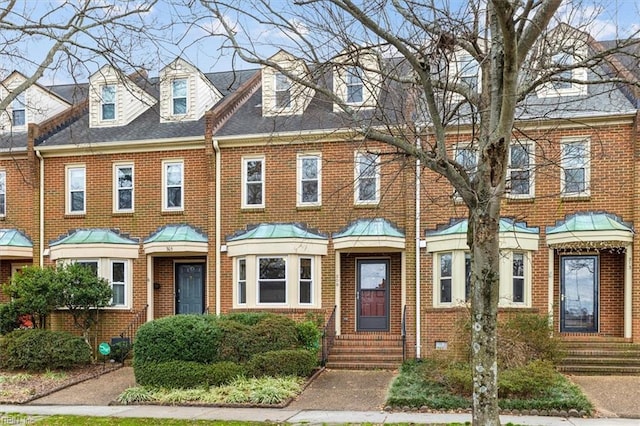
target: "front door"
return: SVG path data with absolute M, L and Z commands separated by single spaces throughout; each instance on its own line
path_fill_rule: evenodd
M 198 263 L 190 264 L 184 263 L 177 263 L 175 268 L 176 272 L 176 314 L 202 314 L 204 310 L 204 263 Z
M 561 305 L 560 326 L 562 332 L 596 332 L 598 328 L 598 294 L 599 268 L 597 256 L 590 255 L 588 256 L 564 256 L 560 258 L 561 267 L 560 276 L 561 284 L 560 293 Z
M 388 331 L 389 327 L 389 260 L 385 259 L 362 259 L 357 261 L 357 327 L 358 331 Z

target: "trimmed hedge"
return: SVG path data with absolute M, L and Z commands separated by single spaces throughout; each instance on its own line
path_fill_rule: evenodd
M 91 359 L 91 349 L 82 338 L 65 332 L 37 329 L 17 330 L 5 335 L 0 344 L 0 368 L 11 370 L 16 369 L 23 369 L 35 371 L 45 371 L 51 369 L 62 369 L 90 363 Z
M 252 327 L 253 340 L 253 344 L 250 351 L 252 355 L 263 353 L 269 351 L 273 351 L 291 349 L 298 347 L 298 334 L 295 321 L 285 316 L 269 315 Z
M 309 377 L 318 363 L 317 356 L 313 353 L 304 349 L 298 349 L 296 350 L 288 350 L 270 351 L 260 354 L 254 355 L 247 365 L 247 373 L 252 376 L 256 377 L 267 376 L 292 376 Z
M 242 366 L 232 362 L 223 362 L 211 364 L 205 364 L 189 361 L 171 361 L 160 363 L 150 363 L 134 364 L 134 369 L 136 381 L 139 385 L 172 388 L 192 388 L 214 386 L 219 386 L 230 382 L 237 377 L 244 375 L 244 369 Z

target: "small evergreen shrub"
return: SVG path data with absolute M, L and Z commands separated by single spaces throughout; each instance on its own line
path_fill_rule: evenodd
M 547 360 L 554 364 L 558 363 L 562 359 L 561 341 L 553 336 L 548 317 L 535 314 L 518 314 L 500 323 L 498 337 L 498 346 L 501 350 L 497 353 L 499 366 L 504 368 L 521 367 L 535 360 Z
M 241 313 L 231 313 L 223 316 L 224 319 L 245 325 L 249 326 L 253 326 L 260 322 L 264 319 L 268 317 L 277 316 L 271 313 L 265 312 L 243 312 Z
M 450 391 L 452 393 L 465 396 L 471 396 L 473 393 L 473 378 L 471 369 L 469 365 L 465 363 L 452 363 L 444 368 L 442 377 L 443 383 Z
M 557 379 L 557 374 L 552 363 L 548 361 L 535 360 L 524 366 L 505 370 L 500 373 L 498 378 L 499 396 L 502 398 L 529 398 L 541 395 L 547 390 L 552 388 Z
M 210 364 L 205 364 L 189 361 L 170 361 L 159 363 L 134 363 L 134 372 L 136 381 L 139 385 L 177 389 L 181 389 L 214 386 L 218 386 L 229 383 L 237 377 L 244 375 L 244 369 L 242 366 L 232 362 L 225 362 Z
M 311 321 L 303 321 L 296 324 L 298 343 L 302 348 L 309 350 L 315 353 L 319 350 L 320 346 L 321 332 L 319 328 L 315 322 Z
M 65 332 L 35 329 L 17 330 L 8 334 L 4 337 L 0 346 L 0 368 L 9 369 L 23 369 L 37 371 L 68 368 L 89 363 L 91 359 L 91 349 L 82 338 Z
M 283 376 L 291 376 L 309 377 L 317 365 L 318 361 L 316 355 L 304 349 L 298 349 L 296 350 L 283 350 L 271 351 L 254 355 L 249 362 L 247 366 L 248 374 L 255 377 L 270 376 L 274 377 Z
M 21 313 L 20 309 L 17 303 L 13 302 L 11 302 L 4 304 L 0 304 L 0 336 L 11 332 L 19 328 L 19 322 L 18 318 Z
M 252 338 L 250 354 L 253 355 L 271 351 L 290 349 L 296 348 L 298 344 L 298 335 L 295 321 L 285 316 L 273 315 L 267 316 L 251 328 Z
M 219 346 L 218 351 L 218 359 L 222 361 L 244 362 L 248 361 L 253 354 L 252 349 L 254 345 L 254 337 L 252 331 L 252 327 L 242 322 L 237 322 L 224 317 L 219 320 L 217 324 L 220 335 L 218 342 Z

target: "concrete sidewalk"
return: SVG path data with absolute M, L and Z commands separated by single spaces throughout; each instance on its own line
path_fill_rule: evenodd
M 366 422 L 376 424 L 395 423 L 432 424 L 462 423 L 471 421 L 471 414 L 406 413 L 402 412 L 392 413 L 377 411 L 339 411 L 248 408 L 185 407 L 181 406 L 100 406 L 54 405 L 5 405 L 0 407 L 0 413 L 18 413 L 36 416 L 65 415 L 140 418 L 167 418 L 197 420 L 248 421 L 280 423 L 284 422 L 296 425 L 307 425 L 357 423 Z M 501 422 L 532 426 L 637 426 L 639 420 L 615 418 L 571 418 L 524 416 L 501 416 Z M 11 414 L 4 416 L 11 422 Z M 0 421 L 4 420 L 0 415 Z

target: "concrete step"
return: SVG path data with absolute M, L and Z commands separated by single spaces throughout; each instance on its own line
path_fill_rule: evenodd
M 329 361 L 326 366 L 326 368 L 331 369 L 358 370 L 394 370 L 400 367 L 400 363 L 390 362 L 377 362 L 373 363 L 351 362 L 333 362 Z
M 564 364 L 559 366 L 558 365 L 558 370 L 564 373 L 568 373 L 576 375 L 631 375 L 636 376 L 640 375 L 640 367 L 613 366 L 609 365 L 568 365 Z

